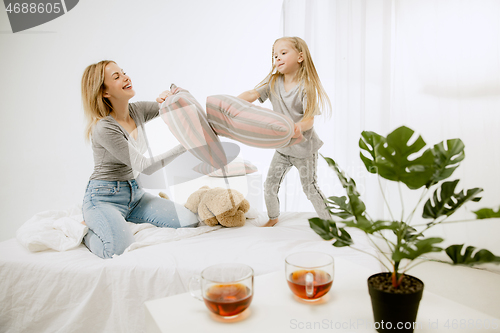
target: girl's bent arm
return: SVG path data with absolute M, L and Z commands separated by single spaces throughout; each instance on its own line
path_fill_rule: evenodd
M 291 137 L 296 138 L 297 138 L 300 136 L 301 132 L 304 132 L 312 128 L 314 123 L 314 118 L 312 117 L 310 118 L 304 119 L 301 121 L 297 123 L 295 123 L 294 128 L 294 135 Z
M 312 128 L 314 124 L 314 118 L 312 117 L 310 118 L 304 119 L 297 123 L 296 125 L 299 126 L 299 127 L 301 131 L 302 132 L 306 131 Z
M 238 98 L 240 98 L 249 102 L 252 103 L 260 97 L 259 91 L 258 93 L 257 90 L 253 89 L 248 91 L 247 91 L 239 95 Z

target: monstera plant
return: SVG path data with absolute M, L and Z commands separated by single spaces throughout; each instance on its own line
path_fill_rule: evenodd
M 414 260 L 432 252 L 445 251 L 450 260 L 445 262 L 455 265 L 472 265 L 486 263 L 500 263 L 500 257 L 496 256 L 486 249 L 478 250 L 474 246 L 452 245 L 444 249 L 438 245 L 445 240 L 439 237 L 426 237 L 425 232 L 437 225 L 454 222 L 447 219 L 469 201 L 479 201 L 482 188 L 475 188 L 457 191 L 458 179 L 447 181 L 465 158 L 464 145 L 460 139 L 453 139 L 441 142 L 431 147 L 427 146 L 421 136 L 412 141 L 415 134 L 410 128 L 402 126 L 385 137 L 373 132 L 363 131 L 359 143 L 361 150 L 360 156 L 368 172 L 390 181 L 397 182 L 401 206 L 401 216 L 394 216 L 383 188 L 380 186 L 382 196 L 389 213 L 390 219 L 374 219 L 369 214 L 354 181 L 330 158 L 324 157 L 330 167 L 334 170 L 346 192 L 346 196 L 332 196 L 327 199 L 328 208 L 332 216 L 337 217 L 337 222 L 315 218 L 309 220 L 311 228 L 325 240 L 333 240 L 333 246 L 339 247 L 354 246 L 353 241 L 346 228 L 356 228 L 366 233 L 386 260 L 380 260 L 390 273 L 385 273 L 386 287 L 379 287 L 386 293 L 413 293 L 405 290 L 406 286 L 405 279 L 412 278 L 405 273 L 417 264 Z M 406 216 L 404 215 L 403 190 L 401 185 L 421 192 L 420 198 Z M 474 212 L 475 219 L 500 218 L 500 210 L 485 208 Z M 414 221 L 417 210 L 425 200 L 420 221 Z M 386 244 L 387 251 L 380 250 L 380 241 Z M 372 293 L 370 288 L 375 318 L 377 322 L 375 306 Z M 395 308 L 386 311 L 394 314 Z

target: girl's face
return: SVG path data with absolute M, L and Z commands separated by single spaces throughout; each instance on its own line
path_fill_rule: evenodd
M 111 102 L 121 100 L 127 100 L 127 101 L 135 95 L 130 78 L 126 74 L 116 63 L 111 62 L 105 67 L 104 76 L 104 80 L 105 90 L 103 96 L 109 99 Z
M 278 40 L 274 45 L 273 49 L 274 63 L 278 71 L 282 74 L 295 74 L 299 69 L 303 60 L 302 52 L 299 53 L 293 46 L 291 42 L 284 40 Z

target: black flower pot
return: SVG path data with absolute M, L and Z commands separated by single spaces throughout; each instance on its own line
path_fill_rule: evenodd
M 374 318 L 374 327 L 379 333 L 390 332 L 413 332 L 414 328 L 418 328 L 416 320 L 419 304 L 422 296 L 424 285 L 421 280 L 412 276 L 405 275 L 402 285 L 396 294 L 391 288 L 384 290 L 380 290 L 378 285 L 384 281 L 386 285 L 391 283 L 391 273 L 379 273 L 373 275 L 368 278 L 368 286 L 371 299 Z M 409 286 L 410 290 L 406 290 L 405 286 Z M 403 291 L 407 293 L 400 293 Z

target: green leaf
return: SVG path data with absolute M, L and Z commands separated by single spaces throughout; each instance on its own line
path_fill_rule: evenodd
M 341 218 L 342 219 L 348 219 L 354 217 L 351 207 L 351 206 L 347 201 L 347 197 L 345 196 L 340 197 L 332 196 L 326 200 L 326 201 L 328 209 L 331 214 Z
M 331 244 L 336 247 L 342 247 L 349 246 L 354 244 L 350 235 L 344 228 L 338 228 L 338 232 L 336 234 L 336 241 L 335 241 Z
M 472 212 L 475 214 L 476 214 L 476 218 L 479 219 L 498 218 L 500 218 L 500 208 L 495 212 L 493 209 L 489 208 L 485 208 L 475 211 Z
M 408 225 L 407 223 L 398 221 L 399 222 L 394 222 L 398 224 L 397 228 L 393 229 L 394 235 L 403 243 L 412 244 L 416 242 L 419 238 L 423 238 L 425 236 L 420 232 L 419 232 L 414 228 Z
M 400 224 L 399 222 L 381 221 L 372 222 L 363 216 L 359 218 L 354 221 L 348 221 L 344 222 L 346 227 L 351 227 L 359 229 L 368 234 L 372 234 L 378 231 L 385 230 L 391 230 L 395 231 L 398 230 Z
M 376 164 L 377 156 L 376 149 L 377 145 L 382 144 L 386 142 L 386 138 L 374 132 L 366 131 L 361 132 L 361 137 L 359 141 L 359 147 L 363 150 L 367 151 L 371 155 L 371 159 L 367 157 L 360 151 L 360 158 L 364 163 L 367 170 L 371 173 L 377 174 L 377 169 Z
M 332 221 L 324 220 L 320 218 L 310 218 L 309 221 L 310 226 L 319 236 L 325 240 L 330 240 L 334 238 L 335 238 L 335 236 L 331 231 L 331 221 L 334 225 L 336 224 Z
M 415 242 L 407 243 L 403 243 L 399 248 L 394 251 L 392 258 L 395 262 L 399 262 L 403 259 L 413 260 L 426 253 L 435 252 L 439 252 L 443 250 L 442 248 L 434 246 L 434 244 L 442 242 L 444 240 L 441 238 L 433 237 L 419 240 Z
M 349 200 L 349 204 L 351 208 L 353 214 L 356 218 L 357 219 L 362 216 L 365 211 L 366 211 L 366 207 L 364 203 L 359 197 L 359 195 L 348 194 Z
M 334 170 L 342 185 L 346 190 L 348 194 L 352 194 L 358 196 L 359 196 L 359 191 L 358 193 L 355 181 L 348 176 L 341 170 L 333 159 L 321 155 L 332 169 Z
M 410 226 L 403 222 L 398 222 L 400 223 L 404 223 L 404 228 L 403 232 L 404 232 L 402 239 L 409 243 L 414 241 L 420 237 L 423 237 L 423 235 L 414 228 Z
M 400 226 L 400 222 L 392 221 L 377 221 L 372 224 L 372 228 L 371 233 L 373 233 L 382 230 L 394 230 L 392 231 L 398 230 Z
M 489 263 L 493 263 L 500 264 L 500 257 L 495 255 L 489 251 L 485 249 L 479 250 L 473 255 L 476 248 L 472 246 L 468 246 L 465 250 L 464 255 L 461 254 L 464 243 L 459 245 L 452 245 L 445 249 L 447 254 L 453 262 L 454 265 L 464 265 L 471 266 L 477 264 Z
M 373 223 L 365 217 L 363 216 L 359 216 L 353 221 L 348 221 L 344 222 L 345 226 L 347 227 L 351 227 L 359 229 L 367 233 L 371 233 L 371 231 L 373 227 Z
M 414 131 L 404 126 L 398 128 L 388 135 L 385 143 L 378 144 L 375 148 L 375 153 L 376 159 L 374 165 L 377 173 L 382 177 L 389 180 L 402 182 L 411 189 L 417 189 L 429 183 L 434 173 L 434 156 L 429 148 L 421 153 L 426 144 L 420 135 L 415 142 L 409 145 L 410 140 L 414 134 Z M 421 154 L 418 158 L 413 158 L 416 154 Z
M 336 247 L 343 247 L 352 245 L 353 243 L 352 239 L 349 233 L 343 228 L 337 228 L 336 223 L 333 221 L 324 220 L 320 218 L 310 218 L 309 221 L 310 227 L 319 235 L 324 239 L 327 240 L 335 239 L 335 241 L 331 244 Z
M 446 148 L 444 142 L 437 143 L 431 150 L 434 156 L 435 170 L 430 183 L 426 186 L 429 187 L 434 184 L 451 176 L 460 163 L 465 157 L 465 154 L 464 150 L 465 146 L 460 139 L 452 139 L 446 141 Z
M 332 208 L 340 210 L 340 215 L 346 216 L 349 214 L 357 218 L 363 215 L 366 209 L 366 207 L 362 200 L 359 197 L 360 195 L 356 187 L 355 181 L 343 172 L 338 166 L 335 161 L 329 158 L 322 156 L 327 162 L 330 167 L 334 170 L 340 181 L 342 185 L 346 190 L 349 201 L 347 202 L 347 197 L 342 197 L 339 199 L 333 199 L 337 197 L 331 197 L 335 204 L 331 206 Z M 342 218 L 342 216 L 336 215 Z
M 475 201 L 482 199 L 476 196 L 483 191 L 481 188 L 475 188 L 468 190 L 465 194 L 463 190 L 458 193 L 454 193 L 457 183 L 458 185 L 459 179 L 454 181 L 442 183 L 440 188 L 436 189 L 432 197 L 428 199 L 424 207 L 422 217 L 435 219 L 441 216 L 450 216 L 465 203 L 470 200 Z

